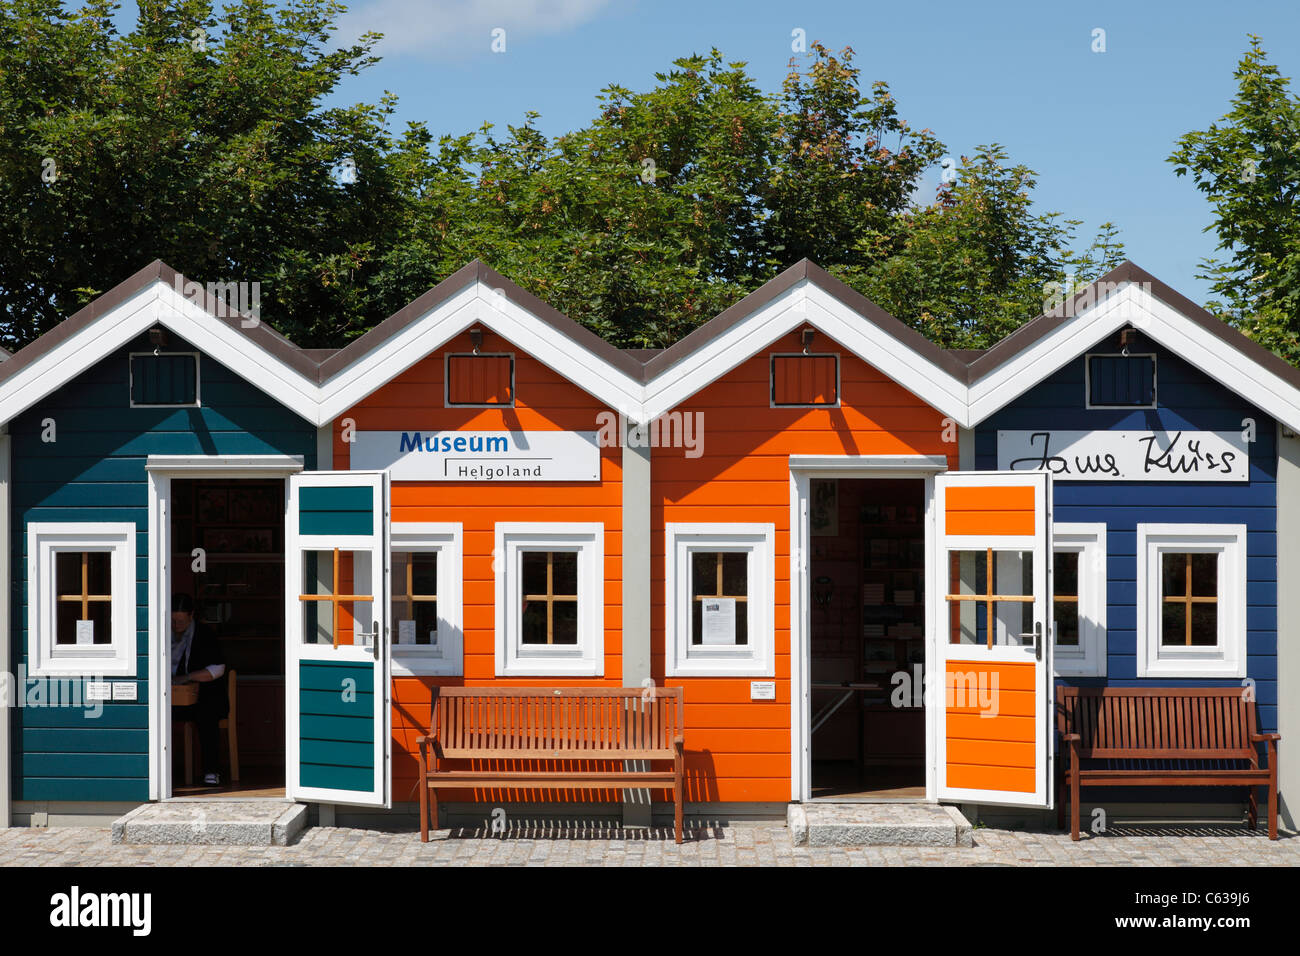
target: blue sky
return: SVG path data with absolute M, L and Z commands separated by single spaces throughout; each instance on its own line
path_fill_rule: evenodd
M 1214 253 L 1210 206 L 1187 177 L 1177 178 L 1166 159 L 1180 134 L 1207 126 L 1225 113 L 1234 89 L 1233 71 L 1254 32 L 1285 77 L 1300 74 L 1300 5 L 1295 0 L 1026 2 L 927 0 L 911 3 L 630 0 L 354 0 L 340 27 L 340 40 L 369 29 L 385 33 L 382 63 L 346 84 L 338 100 L 375 102 L 386 89 L 399 95 L 398 125 L 422 119 L 435 134 L 468 132 L 484 123 L 520 123 L 528 109 L 541 113 L 540 128 L 553 135 L 590 122 L 599 90 L 611 82 L 643 90 L 676 58 L 717 47 L 728 60 L 742 60 L 764 90 L 778 91 L 789 61 L 794 28 L 833 49 L 853 47 L 864 84 L 880 78 L 890 83 L 902 116 L 917 128 L 930 127 L 956 157 L 982 143 L 998 142 L 1039 176 L 1035 197 L 1039 211 L 1057 210 L 1085 221 L 1079 236 L 1089 238 L 1106 219 L 1117 224 L 1129 258 L 1199 302 L 1208 298 L 1208 284 L 1194 278 L 1200 260 Z M 492 30 L 505 29 L 505 52 L 492 52 Z M 1105 30 L 1105 52 L 1093 52 L 1095 28 Z

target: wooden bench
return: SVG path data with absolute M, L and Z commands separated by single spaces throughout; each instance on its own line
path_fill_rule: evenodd
M 1059 763 L 1069 790 L 1072 840 L 1080 840 L 1080 786 L 1247 786 L 1250 828 L 1255 830 L 1258 819 L 1256 786 L 1268 786 L 1269 839 L 1278 838 L 1277 733 L 1259 734 L 1255 702 L 1244 698 L 1243 688 L 1085 688 L 1057 687 L 1057 715 L 1063 745 Z M 1258 746 L 1266 744 L 1267 766 L 1261 768 Z M 1058 823 L 1064 827 L 1064 800 L 1058 810 Z M 1083 761 L 1100 761 L 1102 765 L 1084 766 Z
M 421 840 L 427 843 L 430 821 L 438 828 L 438 791 L 450 789 L 550 789 L 583 790 L 652 788 L 673 790 L 676 843 L 683 842 L 684 704 L 682 688 L 493 688 L 435 687 L 429 734 L 419 737 Z M 547 769 L 448 769 L 447 761 L 529 762 L 534 766 L 543 761 Z M 670 761 L 672 770 L 625 770 L 621 761 Z M 554 769 L 554 763 L 617 763 L 618 769 Z

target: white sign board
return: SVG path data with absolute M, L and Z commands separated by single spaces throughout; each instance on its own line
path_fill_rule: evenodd
M 736 641 L 736 602 L 734 598 L 723 598 L 709 597 L 702 600 L 702 633 L 701 644 L 706 645 L 734 645 Z
M 1248 482 L 1250 452 L 1241 431 L 1214 432 L 1198 431 L 1044 431 L 997 431 L 998 470 L 1051 472 L 1055 481 L 1147 481 Z
M 94 624 L 93 620 L 77 620 L 75 627 L 75 643 L 78 645 L 92 645 L 94 642 Z
M 415 431 L 357 431 L 350 452 L 350 467 L 355 470 L 389 470 L 392 480 L 532 482 L 592 482 L 600 480 L 600 454 L 596 432 L 536 431 L 523 432 Z
M 125 701 L 133 701 L 137 700 L 137 684 L 134 682 L 113 682 L 112 687 L 112 699 L 116 701 L 120 700 Z
M 776 697 L 774 681 L 751 681 L 751 700 L 775 700 Z

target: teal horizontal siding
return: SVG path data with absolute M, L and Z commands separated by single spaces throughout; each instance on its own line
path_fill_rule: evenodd
M 48 777 L 148 777 L 148 757 L 146 753 L 25 753 L 19 758 L 24 776 Z
M 300 534 L 314 534 L 370 535 L 374 533 L 374 488 L 368 486 L 303 487 L 299 492 Z
M 374 789 L 373 769 L 304 763 L 300 765 L 299 777 L 301 786 L 355 791 L 368 793 Z
M 300 758 L 303 764 L 337 765 L 342 766 L 374 769 L 374 742 L 330 741 L 305 738 L 300 742 Z
M 363 718 L 311 714 L 300 719 L 300 737 L 327 740 L 355 742 L 373 741 L 374 735 L 373 719 L 369 714 Z
M 333 665 L 304 664 L 301 671 L 301 687 L 305 690 L 318 690 L 340 694 L 345 687 L 344 682 L 349 680 L 353 683 L 349 685 L 358 693 L 371 694 L 374 689 L 374 668 L 370 666 L 351 664 L 345 666 Z
M 148 753 L 148 729 L 112 729 L 96 727 L 77 729 L 26 726 L 21 735 L 22 750 L 26 753 L 83 753 L 106 747 L 113 752 L 131 754 Z
M 323 662 L 301 662 L 300 669 L 299 772 L 301 785 L 307 786 L 368 792 L 374 787 L 374 752 L 377 730 L 374 715 L 373 667 L 366 664 Z M 345 680 L 356 681 L 356 692 L 344 695 Z
M 348 717 L 362 717 L 373 719 L 374 702 L 372 694 L 358 692 L 346 699 L 342 690 L 300 690 L 300 710 L 303 715 L 318 715 Z
M 28 777 L 15 779 L 15 800 L 38 801 L 50 800 L 96 802 L 136 801 L 141 802 L 149 800 L 149 787 L 147 778 L 106 777 L 102 778 L 68 777 Z
M 143 800 L 148 798 L 148 536 L 146 456 L 279 454 L 303 456 L 307 469 L 315 468 L 316 429 L 235 372 L 204 356 L 200 356 L 200 408 L 130 408 L 127 352 L 146 350 L 139 341 L 115 352 L 11 421 L 13 533 L 11 543 L 14 597 L 10 631 L 14 636 L 11 671 L 27 663 L 27 526 L 33 522 L 130 522 L 137 528 L 136 658 L 137 702 L 104 702 L 98 712 L 72 707 L 14 708 L 11 740 L 15 754 L 14 797 L 31 800 Z M 45 418 L 55 419 L 56 442 L 40 440 Z M 174 350 L 194 350 L 186 342 L 175 340 Z

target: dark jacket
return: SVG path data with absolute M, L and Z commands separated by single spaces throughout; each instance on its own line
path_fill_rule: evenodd
M 188 662 L 182 664 L 183 671 L 178 673 L 179 678 L 191 672 L 203 669 L 211 665 L 225 663 L 218 639 L 204 624 L 196 621 L 194 635 L 191 643 Z M 199 683 L 197 710 L 208 719 L 221 719 L 229 715 L 229 705 L 226 673 L 218 679 Z

